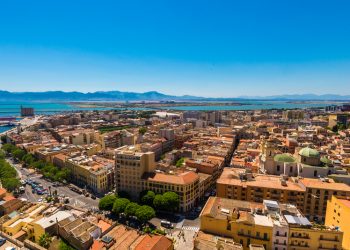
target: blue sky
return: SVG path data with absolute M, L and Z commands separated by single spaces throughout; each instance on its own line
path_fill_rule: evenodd
M 142 92 L 154 90 L 165 93 L 180 95 L 184 94 L 219 97 L 251 96 L 302 93 L 323 93 L 350 94 L 350 2 L 346 0 L 340 1 L 305 0 L 281 1 L 258 0 L 254 1 L 180 1 L 169 1 L 165 0 L 153 1 L 64 1 L 37 1 L 0 0 L 0 89 L 15 91 L 75 90 L 84 92 L 103 90 L 116 90 Z

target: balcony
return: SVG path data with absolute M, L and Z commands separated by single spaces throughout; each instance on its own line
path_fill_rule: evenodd
M 259 237 L 261 236 L 251 235 L 245 234 L 241 232 L 238 232 L 238 235 L 241 236 L 255 239 L 265 241 L 269 241 L 269 238 Z
M 337 238 L 331 238 L 333 239 L 329 238 L 320 237 L 319 239 L 322 243 L 322 241 L 329 242 L 329 241 L 334 242 L 339 242 L 339 239 Z
M 288 246 L 293 247 L 294 247 L 298 249 L 309 249 L 310 247 L 310 246 L 306 244 L 304 245 L 303 245 L 299 244 L 301 245 L 297 244 L 291 244 Z
M 287 243 L 277 242 L 272 243 L 277 246 L 287 246 Z
M 301 235 L 293 234 L 292 233 L 291 238 L 305 239 L 309 239 L 311 238 L 307 235 Z

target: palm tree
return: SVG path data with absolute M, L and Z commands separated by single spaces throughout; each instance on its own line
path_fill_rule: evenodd
M 47 233 L 45 233 L 39 237 L 39 245 L 47 249 L 48 249 L 52 241 L 52 237 Z

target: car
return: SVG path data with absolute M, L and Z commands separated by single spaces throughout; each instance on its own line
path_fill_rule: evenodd
M 202 211 L 202 207 L 196 207 L 195 210 L 197 213 L 201 212 Z
M 170 228 L 168 229 L 174 228 L 174 226 L 171 222 L 163 220 L 161 222 L 161 226 L 165 228 Z
M 96 198 L 96 196 L 92 194 L 91 195 L 91 199 L 95 200 Z
M 0 238 L 0 246 L 4 245 L 5 244 L 7 240 L 1 237 Z

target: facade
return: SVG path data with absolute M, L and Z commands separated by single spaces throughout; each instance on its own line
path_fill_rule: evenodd
M 141 152 L 141 150 L 132 146 L 125 146 L 117 149 L 115 159 L 116 161 L 115 180 L 117 191 L 125 191 L 130 194 L 133 199 L 138 199 L 140 193 L 145 190 L 151 190 L 157 193 L 164 193 L 168 191 L 176 192 L 180 198 L 180 205 L 179 209 L 181 212 L 185 212 L 193 208 L 199 202 L 200 180 L 199 175 L 191 171 L 169 174 L 156 171 L 155 155 L 154 152 Z M 203 179 L 204 182 L 207 179 Z
M 21 116 L 23 117 L 30 116 L 34 116 L 34 108 L 26 107 L 22 107 L 21 105 Z
M 69 158 L 66 162 L 66 167 L 71 170 L 71 178 L 73 182 L 82 187 L 91 190 L 95 193 L 100 194 L 104 194 L 112 190 L 114 183 L 114 161 L 108 159 L 95 156 L 91 157 L 83 156 L 79 156 L 77 157 Z
M 246 170 L 225 168 L 217 183 L 217 197 L 235 199 L 244 201 L 261 202 L 265 199 L 275 200 L 282 203 L 287 203 L 295 205 L 301 211 L 311 220 L 320 221 L 324 220 L 326 212 L 327 201 L 334 195 L 345 198 L 350 195 L 350 187 L 343 183 L 336 183 L 330 179 L 320 179 L 302 178 L 282 176 L 267 175 L 247 173 Z
M 335 196 L 332 196 L 331 200 L 328 201 L 325 223 L 326 227 L 327 226 L 340 228 L 339 229 L 344 232 L 343 242 L 342 247 L 343 245 L 343 249 L 350 249 L 350 225 L 349 221 L 350 215 L 350 201 L 347 199 L 339 199 Z
M 328 227 L 310 223 L 308 219 L 302 215 L 298 209 L 293 205 L 289 204 L 283 204 L 270 200 L 264 200 L 263 203 L 258 203 L 219 198 L 217 197 L 210 197 L 200 215 L 201 223 L 200 231 L 222 237 L 231 238 L 245 249 L 250 249 L 256 245 L 264 249 L 283 250 L 292 249 L 290 250 L 307 249 L 334 249 L 342 250 L 341 246 L 343 237 L 343 232 L 333 227 Z
M 124 146 L 117 149 L 115 156 L 115 174 L 116 192 L 125 191 L 129 193 L 133 198 L 138 198 L 140 193 L 144 190 L 143 178 L 144 173 L 153 173 L 155 170 L 155 157 L 153 152 L 148 152 L 144 153 L 139 151 L 136 147 L 132 146 Z

